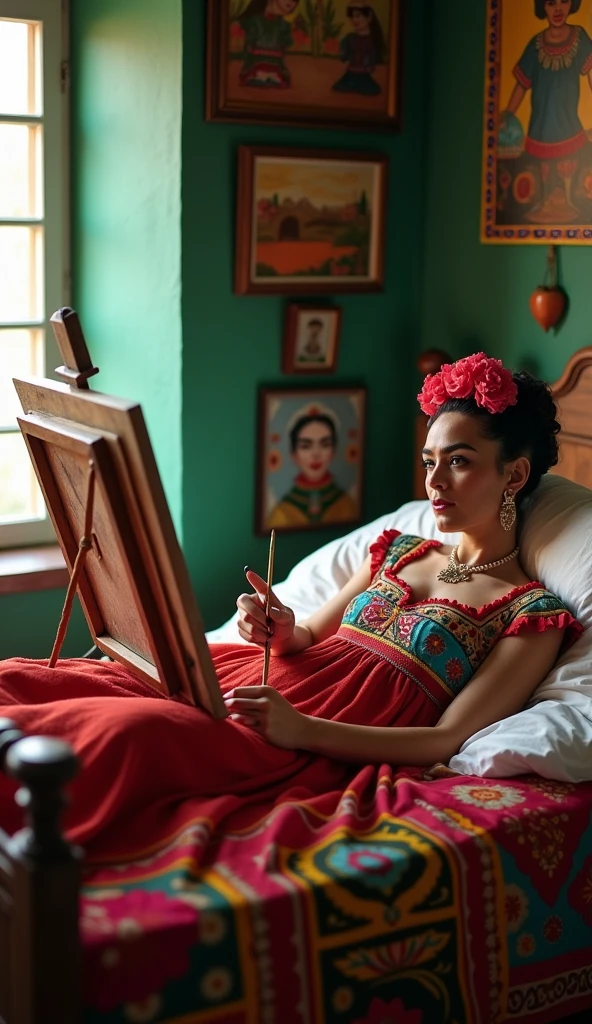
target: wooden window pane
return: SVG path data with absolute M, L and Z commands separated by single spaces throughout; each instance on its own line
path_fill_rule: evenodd
M 5 226 L 0 228 L 0 322 L 9 323 L 28 322 L 42 319 L 43 276 L 42 271 L 42 227 Z
M 0 523 L 42 518 L 44 514 L 44 505 L 29 455 L 22 437 L 20 433 L 0 433 Z
M 0 330 L 0 366 L 2 370 L 0 377 L 0 427 L 16 427 L 16 415 L 22 411 L 12 380 L 13 377 L 31 376 L 44 376 L 44 332 L 40 330 Z
M 0 219 L 38 217 L 43 216 L 42 195 L 42 128 L 38 127 L 0 122 Z

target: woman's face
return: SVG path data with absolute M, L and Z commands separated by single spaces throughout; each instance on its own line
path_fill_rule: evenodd
M 295 450 L 292 454 L 292 458 L 301 473 L 312 483 L 320 481 L 327 473 L 335 452 L 332 432 L 325 423 L 314 421 L 307 424 L 299 431 Z
M 426 491 L 434 512 L 438 529 L 444 532 L 485 531 L 499 523 L 499 511 L 510 477 L 510 467 L 505 467 L 501 473 L 499 463 L 499 442 L 482 437 L 479 420 L 458 412 L 448 412 L 441 415 L 430 428 L 423 453 L 423 461 L 426 468 Z
M 564 25 L 570 13 L 572 4 L 572 0 L 546 0 L 545 5 L 545 13 L 551 27 L 560 27 Z
M 268 10 L 282 16 L 287 16 L 293 13 L 297 6 L 299 0 L 271 0 L 268 4 Z
M 352 24 L 356 32 L 363 33 L 368 31 L 371 19 L 370 17 L 365 16 L 361 10 L 357 8 L 353 10 L 351 17 Z

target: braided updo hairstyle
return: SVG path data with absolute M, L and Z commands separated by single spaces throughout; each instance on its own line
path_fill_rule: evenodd
M 542 476 L 553 466 L 557 464 L 559 447 L 557 437 L 561 427 L 556 417 L 557 409 L 548 384 L 524 371 L 512 373 L 518 392 L 516 404 L 508 406 L 503 412 L 492 414 L 476 404 L 474 398 L 450 399 L 442 404 L 428 421 L 428 428 L 445 412 L 459 412 L 479 420 L 485 437 L 499 442 L 500 448 L 499 461 L 500 469 L 503 464 L 524 456 L 530 461 L 530 474 L 526 483 L 516 494 L 516 502 L 518 506 L 536 489 Z

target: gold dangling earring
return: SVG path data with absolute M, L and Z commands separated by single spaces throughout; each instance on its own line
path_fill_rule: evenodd
M 516 508 L 514 494 L 510 489 L 504 492 L 502 505 L 500 511 L 500 521 L 502 528 L 506 531 L 510 531 L 515 523 L 516 517 Z

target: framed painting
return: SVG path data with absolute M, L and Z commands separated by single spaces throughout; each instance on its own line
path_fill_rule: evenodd
M 262 388 L 259 396 L 258 473 L 256 509 L 256 532 L 265 535 L 273 528 L 279 532 L 317 529 L 329 526 L 344 526 L 360 522 L 362 514 L 366 389 L 362 387 L 348 388 L 339 387 L 314 390 L 305 388 L 286 390 Z
M 592 41 L 589 31 L 592 21 L 592 0 L 487 0 L 487 24 L 481 232 L 482 241 L 494 243 L 589 244 L 592 240 Z
M 306 305 L 291 303 L 287 306 L 283 350 L 282 369 L 285 374 L 312 374 L 332 373 L 336 371 L 341 327 L 341 309 L 335 307 Z
M 372 0 L 372 4 L 353 3 L 348 0 L 208 0 L 206 119 L 211 121 L 230 120 L 332 128 L 345 126 L 373 130 L 391 130 L 400 128 L 401 0 Z
M 240 294 L 288 294 L 299 295 L 323 292 L 375 292 L 383 289 L 386 206 L 387 159 L 384 155 L 332 151 L 242 146 L 239 150 L 235 276 L 235 293 Z

